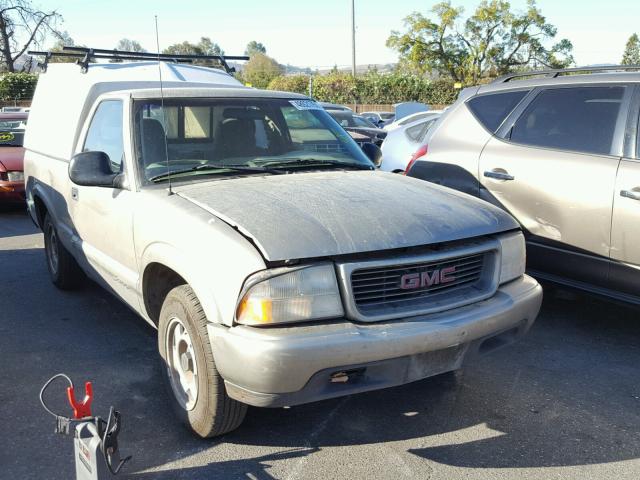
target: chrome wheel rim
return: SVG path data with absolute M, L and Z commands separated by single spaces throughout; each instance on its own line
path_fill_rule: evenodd
M 47 230 L 47 247 L 46 251 L 48 263 L 52 273 L 56 274 L 58 270 L 59 261 L 58 242 L 57 234 L 55 228 L 50 224 Z
M 167 355 L 167 371 L 171 386 L 175 396 L 182 408 L 188 411 L 192 410 L 195 406 L 198 396 L 198 370 L 194 348 L 189 333 L 181 320 L 176 317 L 172 317 L 168 325 L 167 330 L 165 350 Z

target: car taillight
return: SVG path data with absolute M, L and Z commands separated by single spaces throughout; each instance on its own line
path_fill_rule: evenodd
M 413 154 L 405 170 L 404 175 L 408 175 L 407 174 L 410 170 L 415 162 L 419 159 L 427 154 L 428 149 L 427 145 L 423 145 Z

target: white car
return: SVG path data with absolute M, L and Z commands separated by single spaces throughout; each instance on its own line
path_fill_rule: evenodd
M 424 138 L 431 127 L 440 117 L 441 111 L 429 111 L 429 115 L 425 115 L 415 121 L 402 125 L 390 130 L 385 140 L 382 145 L 383 158 L 380 170 L 399 173 L 404 172 L 413 155 L 422 147 Z M 422 115 L 422 113 L 414 114 L 416 115 Z
M 395 129 L 409 124 L 425 118 L 431 118 L 434 113 L 440 114 L 443 110 L 430 110 L 422 112 L 417 112 L 407 116 L 388 124 L 383 127 L 385 130 L 390 131 Z

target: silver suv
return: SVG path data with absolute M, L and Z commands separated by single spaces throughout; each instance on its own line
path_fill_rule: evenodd
M 634 303 L 640 302 L 640 145 L 638 139 L 638 123 L 640 108 L 640 73 L 615 71 L 617 67 L 597 68 L 550 71 L 503 77 L 490 84 L 464 90 L 455 104 L 429 133 L 421 156 L 411 166 L 408 175 L 457 189 L 488 201 L 510 212 L 520 223 L 527 239 L 528 269 L 534 276 L 558 282 Z

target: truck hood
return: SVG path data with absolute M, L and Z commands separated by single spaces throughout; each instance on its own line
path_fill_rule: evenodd
M 469 238 L 519 228 L 514 219 L 500 209 L 467 195 L 416 179 L 390 173 L 363 171 L 333 171 L 267 176 L 257 176 L 212 181 L 174 188 L 175 193 L 212 213 L 250 238 L 268 261 L 321 257 L 418 246 Z

